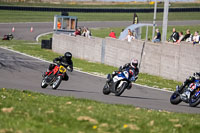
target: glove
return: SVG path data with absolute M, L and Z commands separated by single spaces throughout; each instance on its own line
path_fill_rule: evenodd
M 123 67 L 121 65 L 119 68 L 119 71 L 122 71 Z

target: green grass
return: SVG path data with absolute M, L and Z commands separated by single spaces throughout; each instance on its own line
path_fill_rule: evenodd
M 42 43 L 41 42 L 41 40 L 50 40 L 48 39 L 52 38 L 53 33 L 51 33 L 40 37 L 38 40 L 38 42 Z
M 1 10 L 0 13 L 0 23 L 5 22 L 53 22 L 54 15 L 59 15 L 62 13 L 58 12 L 43 12 L 23 11 L 17 11 Z M 69 15 L 72 16 L 77 16 L 79 21 L 132 21 L 133 19 L 133 13 L 78 13 L 70 12 Z M 200 20 L 199 13 L 200 12 L 186 12 L 182 13 L 169 13 L 169 19 L 170 21 L 181 20 Z M 137 14 L 139 17 L 139 21 L 153 21 L 153 13 L 137 13 Z M 163 18 L 163 13 L 157 13 L 157 20 L 162 20 Z
M 37 93 L 27 91 L 23 91 L 13 90 L 2 88 L 0 91 L 0 118 L 1 122 L 0 127 L 0 132 L 7 133 L 58 133 L 66 132 L 71 133 L 95 133 L 93 132 L 102 133 L 130 133 L 134 132 L 143 133 L 155 132 L 156 133 L 160 132 L 165 133 L 179 133 L 177 132 L 186 133 L 197 133 L 200 129 L 200 114 L 191 114 L 173 113 L 165 111 L 158 111 L 136 108 L 130 105 L 120 105 L 114 104 L 114 105 L 83 99 L 76 99 L 72 97 L 63 97 L 53 96 Z
M 2 41 L 1 39 L 0 43 L 0 47 L 1 46 L 7 47 L 20 52 L 24 53 L 41 58 L 46 60 L 51 61 L 55 58 L 59 56 L 61 55 L 56 53 L 55 53 L 50 50 L 41 49 L 41 45 L 34 44 L 30 44 L 30 42 L 26 41 L 18 40 L 6 41 Z M 169 80 L 156 76 L 149 75 L 144 73 L 140 73 L 139 76 L 139 77 L 136 83 L 153 87 L 162 88 L 166 88 L 170 90 L 174 90 L 176 85 L 180 84 L 182 83 L 173 80 Z M 106 65 L 98 63 L 94 63 L 83 60 L 77 58 L 73 58 L 74 66 L 82 70 L 83 71 L 93 73 L 99 73 L 105 75 L 109 73 L 111 73 L 115 70 L 118 70 L 118 68 L 111 66 Z

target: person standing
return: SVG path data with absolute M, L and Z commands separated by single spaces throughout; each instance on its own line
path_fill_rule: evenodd
M 132 42 L 130 41 L 135 39 L 133 35 L 133 34 L 129 28 L 128 30 L 128 34 L 126 38 L 124 38 L 128 40 L 128 42 Z

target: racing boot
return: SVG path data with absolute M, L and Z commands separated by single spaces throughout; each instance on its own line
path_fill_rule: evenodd
M 128 87 L 127 88 L 129 91 L 132 87 L 132 83 L 129 83 Z

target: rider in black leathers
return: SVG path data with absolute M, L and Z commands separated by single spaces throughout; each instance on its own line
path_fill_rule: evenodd
M 126 64 L 122 66 L 120 66 L 119 71 L 114 71 L 112 74 L 112 79 L 116 74 L 117 76 L 118 72 L 122 72 L 124 70 L 128 68 L 129 70 L 129 72 L 130 76 L 131 74 L 130 78 L 133 77 L 135 78 L 134 82 L 137 80 L 139 72 L 139 70 L 137 66 L 138 66 L 138 60 L 136 59 L 132 59 L 131 62 Z M 132 87 L 132 83 L 131 85 L 130 83 L 127 89 L 130 89 Z M 130 73 L 130 72 L 134 72 L 132 73 Z M 130 71 L 131 70 L 133 71 Z
M 69 52 L 67 52 L 63 55 L 65 56 L 62 56 L 58 57 L 53 60 L 54 63 L 62 63 L 62 64 L 66 69 L 69 65 L 69 67 L 68 71 L 72 72 L 73 71 L 73 67 L 72 54 Z M 49 68 L 45 74 L 43 75 L 45 76 L 51 71 L 53 70 L 56 65 L 55 64 L 51 64 L 50 63 Z M 63 79 L 63 80 L 67 81 L 69 78 L 66 72 Z

